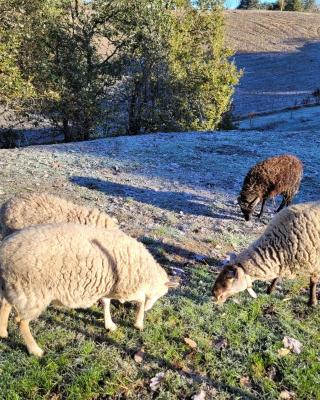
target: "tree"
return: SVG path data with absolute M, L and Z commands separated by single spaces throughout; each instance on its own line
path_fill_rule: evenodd
M 238 8 L 239 9 L 259 9 L 260 7 L 260 1 L 258 0 L 241 0 L 239 5 Z
M 0 0 L 3 7 L 3 21 L 11 20 L 9 27 L 2 23 L 1 27 L 7 29 L 7 37 L 19 38 L 14 42 L 11 38 L 5 45 L 10 51 L 11 43 L 16 43 L 16 53 L 12 69 L 7 80 L 13 79 L 22 97 L 28 97 L 23 92 L 32 93 L 32 103 L 24 104 L 26 109 L 42 112 L 56 124 L 63 131 L 66 141 L 88 139 L 93 131 L 101 124 L 105 116 L 102 104 L 108 90 L 120 75 L 121 51 L 131 39 L 125 22 L 126 12 L 126 2 L 97 0 L 85 4 L 80 1 L 58 0 L 36 0 L 32 2 L 13 0 Z M 8 60 L 6 53 L 2 51 L 3 59 Z M 101 52 L 101 40 L 106 44 Z M 9 97 L 15 97 L 14 93 Z
M 296 11 L 300 12 L 304 10 L 304 8 L 303 4 L 301 0 L 286 0 L 286 3 L 284 9 L 286 11 Z
M 133 71 L 132 75 L 129 99 L 129 115 L 128 130 L 130 134 L 142 131 L 206 129 L 214 129 L 220 122 L 223 114 L 228 110 L 234 86 L 238 81 L 239 75 L 235 67 L 229 60 L 231 53 L 224 45 L 223 32 L 223 16 L 221 8 L 213 1 L 191 2 L 183 1 L 167 2 L 164 10 L 162 1 L 154 2 L 152 10 L 148 12 L 148 18 L 145 22 L 146 29 L 140 32 L 140 39 L 130 64 Z
M 315 0 L 304 0 L 303 3 L 303 7 L 305 11 L 316 11 L 317 9 L 317 5 Z
M 234 87 L 238 82 L 239 74 L 234 64 L 230 62 L 232 52 L 224 46 L 224 21 L 221 8 L 212 1 L 213 5 L 202 6 L 196 3 L 197 8 L 189 5 L 178 10 L 174 15 L 174 23 L 170 38 L 169 67 L 172 75 L 171 80 L 173 88 L 173 98 L 172 111 L 174 118 L 180 125 L 180 129 L 198 129 L 212 130 L 219 124 L 223 115 L 229 108 Z
M 212 129 L 218 125 L 223 115 L 228 109 L 234 86 L 238 82 L 239 75 L 235 67 L 229 60 L 231 53 L 223 43 L 223 18 L 222 9 L 216 1 L 160 0 L 92 0 L 88 2 L 77 0 L 0 0 L 0 31 L 4 36 L 0 38 L 0 73 L 5 75 L 0 85 L 0 102 L 17 103 L 17 109 L 41 113 L 54 122 L 63 132 L 66 141 L 89 139 L 109 119 L 110 104 L 105 99 L 119 100 L 119 109 L 127 112 L 127 127 L 129 134 L 145 131 L 195 129 Z M 118 83 L 124 96 L 120 96 L 116 83 Z

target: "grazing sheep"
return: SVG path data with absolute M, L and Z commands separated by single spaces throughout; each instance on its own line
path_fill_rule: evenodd
M 0 220 L 3 237 L 16 231 L 31 225 L 68 222 L 78 223 L 84 225 L 88 224 L 101 227 L 109 228 L 113 228 L 117 227 L 116 222 L 109 216 L 105 213 L 93 207 L 93 209 L 78 205 L 59 197 L 45 193 L 32 193 L 14 197 L 2 205 L 0 212 Z
M 230 296 L 241 291 L 248 289 L 251 295 L 256 295 L 252 289 L 252 282 L 256 280 L 274 280 L 273 285 L 278 277 L 292 279 L 298 276 L 310 276 L 310 290 L 309 305 L 317 304 L 316 287 L 320 274 L 320 202 L 295 205 L 283 210 L 273 218 L 260 238 L 237 256 L 232 262 L 225 266 L 215 281 L 213 288 L 213 295 L 218 302 L 222 303 Z
M 29 329 L 29 322 L 39 316 L 50 303 L 62 305 L 69 308 L 87 308 L 103 297 L 106 306 L 105 311 L 105 327 L 113 331 L 116 327 L 111 318 L 109 306 L 112 298 L 122 302 L 133 301 L 138 303 L 138 310 L 134 326 L 143 330 L 144 311 L 149 310 L 160 297 L 167 293 L 169 287 L 174 287 L 178 284 L 170 281 L 166 272 L 154 259 L 142 244 L 117 229 L 106 229 L 67 223 L 54 225 L 40 225 L 26 228 L 6 238 L 0 246 L 0 297 L 3 301 L 0 312 L 0 336 L 7 336 L 8 315 L 12 306 L 17 313 L 21 332 L 30 354 L 41 356 L 43 352 L 36 343 Z
M 246 221 L 248 221 L 257 205 L 262 202 L 261 209 L 258 218 L 262 216 L 266 200 L 280 194 L 284 197 L 277 211 L 280 211 L 284 206 L 288 206 L 291 202 L 295 194 L 298 192 L 303 172 L 303 166 L 300 160 L 296 157 L 292 155 L 280 155 L 265 160 L 257 164 L 250 169 L 245 178 L 238 200 L 239 205 Z
M 93 207 L 93 209 L 78 205 L 59 197 L 45 193 L 30 193 L 24 195 L 16 196 L 4 203 L 0 210 L 0 223 L 3 237 L 29 226 L 43 224 L 70 222 L 86 225 L 91 225 L 108 228 L 109 229 L 118 227 L 116 223 L 109 215 Z M 108 307 L 108 302 L 102 301 L 104 308 Z

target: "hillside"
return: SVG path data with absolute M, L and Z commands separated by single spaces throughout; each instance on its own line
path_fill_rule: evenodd
M 12 315 L 9 326 L 9 339 L 0 339 L 0 399 L 64 400 L 123 399 L 141 400 L 164 399 L 180 400 L 193 398 L 225 400 L 230 399 L 256 400 L 283 399 L 318 399 L 320 395 L 319 342 L 320 310 L 311 310 L 306 304 L 306 281 L 282 281 L 272 297 L 265 294 L 266 283 L 254 282 L 259 299 L 253 300 L 245 293 L 236 296 L 221 307 L 213 304 L 210 291 L 216 275 L 228 252 L 237 252 L 254 239 L 265 227 L 275 208 L 275 204 L 269 203 L 268 211 L 261 221 L 244 222 L 236 201 L 244 175 L 252 164 L 276 153 L 295 153 L 303 160 L 305 174 L 296 202 L 319 199 L 320 188 L 318 138 L 315 124 L 320 122 L 320 114 L 304 115 L 301 109 L 299 117 L 287 129 L 281 124 L 281 130 L 203 133 L 159 134 L 112 138 L 87 142 L 31 147 L 0 151 L 0 201 L 5 200 L 16 193 L 42 190 L 62 195 L 79 203 L 98 207 L 117 217 L 123 230 L 144 242 L 157 259 L 169 272 L 181 276 L 181 287 L 159 301 L 146 316 L 145 331 L 140 332 L 133 328 L 134 307 L 114 304 L 111 313 L 119 329 L 112 333 L 104 331 L 102 309 L 96 305 L 88 310 L 67 310 L 50 307 L 30 328 L 47 354 L 40 360 L 28 356 Z M 282 340 L 285 334 L 302 342 L 302 354 L 284 353 Z M 150 388 L 151 378 L 160 373 L 159 383 L 155 391 Z M 192 348 L 184 341 L 187 337 L 196 342 L 196 348 Z M 268 121 L 260 121 L 264 129 Z
M 268 11 L 226 11 L 226 37 L 228 45 L 236 51 L 235 60 L 238 67 L 244 69 L 244 75 L 236 91 L 234 101 L 236 115 L 245 115 L 253 112 L 270 111 L 292 106 L 299 104 L 307 99 L 312 98 L 311 93 L 320 86 L 320 14 Z

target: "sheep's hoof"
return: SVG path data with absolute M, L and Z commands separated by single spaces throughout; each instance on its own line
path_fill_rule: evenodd
M 8 333 L 7 329 L 0 329 L 0 338 L 4 338 L 8 337 Z
M 135 323 L 134 326 L 136 328 L 140 330 L 141 332 L 144 328 L 144 325 L 139 323 Z
M 33 355 L 40 358 L 43 356 L 44 352 L 40 347 L 33 347 L 29 349 L 28 350 L 30 355 Z
M 312 307 L 316 307 L 317 305 L 317 301 L 309 301 L 308 304 L 308 306 Z
M 109 332 L 113 332 L 117 329 L 117 325 L 114 323 L 110 323 L 110 324 L 105 326 L 106 330 L 111 331 Z

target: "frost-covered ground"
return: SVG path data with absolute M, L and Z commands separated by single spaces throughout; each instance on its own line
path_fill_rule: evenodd
M 130 137 L 103 139 L 88 142 L 39 146 L 10 150 L 0 150 L 1 178 L 1 196 L 3 200 L 20 191 L 44 189 L 53 192 L 57 191 L 78 201 L 100 206 L 118 217 L 131 233 L 138 229 L 137 234 L 144 234 L 145 227 L 152 229 L 170 219 L 176 219 L 175 225 L 184 234 L 200 227 L 206 234 L 222 224 L 228 226 L 230 230 L 248 231 L 252 228 L 250 224 L 244 224 L 235 201 L 244 177 L 250 166 L 263 159 L 277 154 L 292 153 L 301 158 L 305 171 L 301 189 L 295 201 L 319 200 L 320 194 L 320 178 L 319 174 L 320 156 L 320 138 L 317 124 L 320 120 L 320 108 L 310 108 L 286 113 L 256 118 L 251 121 L 251 125 L 258 130 L 244 130 L 250 127 L 250 121 L 241 121 L 241 131 L 190 133 L 167 133 Z
M 309 108 L 309 126 L 299 113 L 291 118 L 296 122 L 270 130 L 244 130 L 225 132 L 162 134 L 104 139 L 87 142 L 30 147 L 0 151 L 0 201 L 18 193 L 44 190 L 90 206 L 96 206 L 117 217 L 122 229 L 143 241 L 156 258 L 169 272 L 181 276 L 181 287 L 158 302 L 146 316 L 145 331 L 140 333 L 132 327 L 133 307 L 112 306 L 112 314 L 119 327 L 115 333 L 104 331 L 102 310 L 97 305 L 86 311 L 49 308 L 32 326 L 32 331 L 47 354 L 40 360 L 28 356 L 12 317 L 9 326 L 9 339 L 0 339 L 0 399 L 67 400 L 118 399 L 215 399 L 219 400 L 238 399 L 268 400 L 280 398 L 306 400 L 320 398 L 319 379 L 319 313 L 306 307 L 305 282 L 281 283 L 273 296 L 265 296 L 265 284 L 254 283 L 259 298 L 253 301 L 244 293 L 220 307 L 213 305 L 211 295 L 213 280 L 228 252 L 237 252 L 253 240 L 265 227 L 274 209 L 272 202 L 262 222 L 255 220 L 245 223 L 239 211 L 236 200 L 244 175 L 252 164 L 269 156 L 288 152 L 298 155 L 304 163 L 305 173 L 300 192 L 294 201 L 319 200 L 320 194 L 320 141 L 316 110 Z M 282 348 L 285 335 L 299 340 L 303 349 L 299 355 Z M 269 116 L 252 122 L 259 129 L 272 122 Z M 153 378 L 159 381 L 155 389 L 150 386 Z M 287 114 L 276 117 L 287 119 Z

